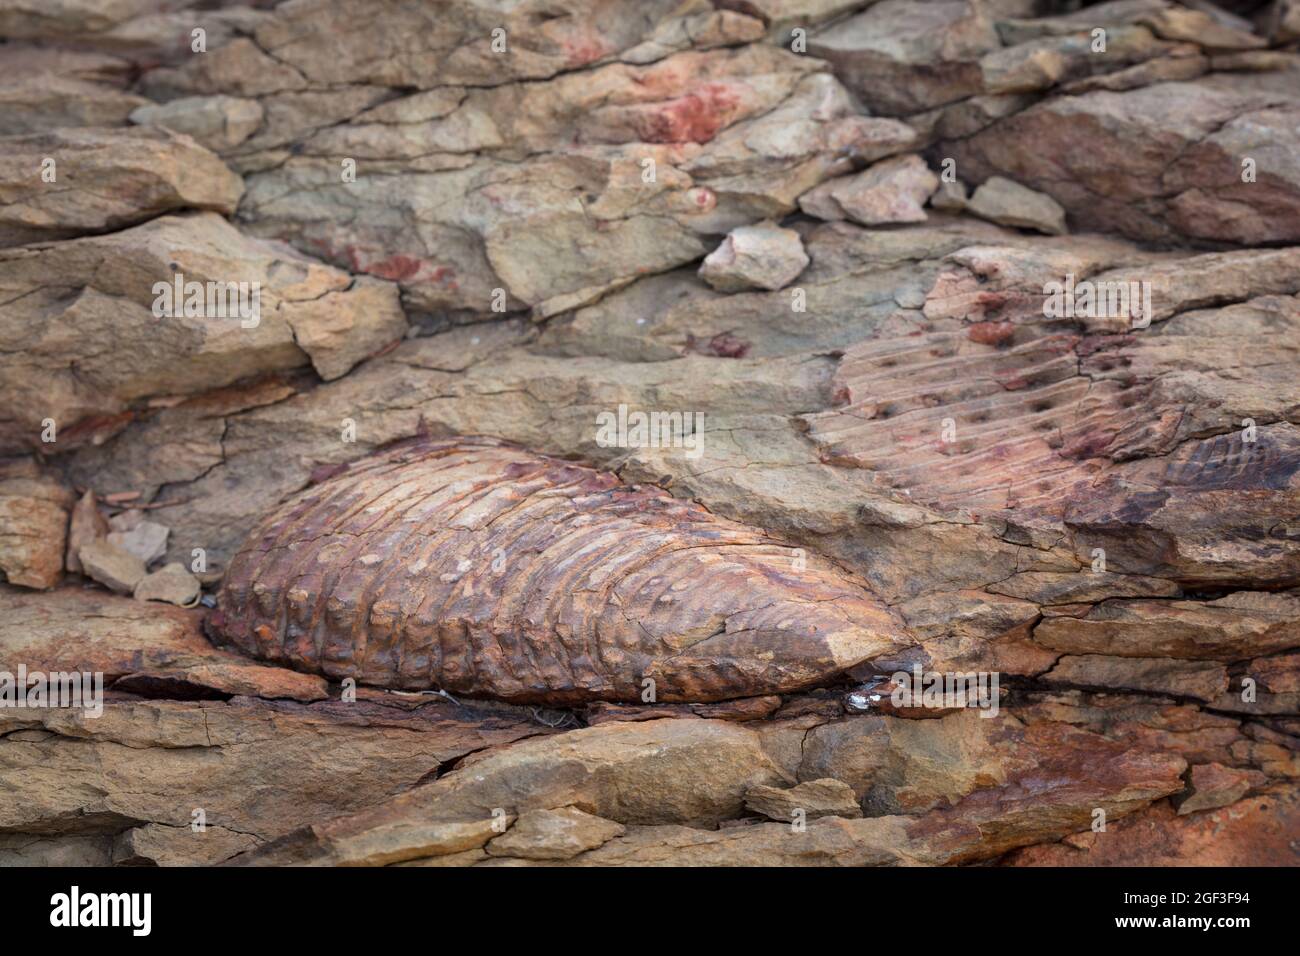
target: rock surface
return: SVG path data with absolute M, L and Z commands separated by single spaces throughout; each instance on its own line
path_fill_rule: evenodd
M 147 568 L 143 560 L 121 546 L 105 539 L 90 542 L 79 549 L 78 559 L 86 575 L 113 591 L 130 594 L 147 575 Z
M 919 156 L 909 155 L 879 162 L 860 174 L 827 181 L 800 198 L 800 207 L 806 214 L 827 220 L 849 219 L 864 225 L 921 222 L 927 219 L 922 207 L 938 187 L 939 181 Z
M 793 230 L 776 228 L 767 223 L 759 226 L 739 228 L 731 231 L 721 245 L 704 259 L 699 274 L 712 288 L 720 292 L 738 292 L 753 289 L 778 290 L 791 283 L 808 264 L 799 234 Z
M 191 574 L 180 563 L 172 562 L 149 574 L 136 584 L 133 594 L 137 600 L 150 601 L 161 601 L 184 607 L 192 607 L 198 602 L 201 591 L 201 585 L 198 579 Z
M 583 812 L 573 806 L 552 810 L 532 810 L 521 814 L 508 832 L 487 844 L 486 851 L 489 855 L 532 860 L 562 860 L 569 859 L 583 852 L 597 848 L 626 832 L 625 826 Z
M 89 708 L 0 708 L 0 802 L 0 865 L 384 864 L 421 866 L 808 865 L 1297 865 L 1300 827 L 1300 15 L 1296 2 L 1039 4 L 1026 0 L 456 1 L 352 0 L 193 4 L 186 0 L 0 0 L 0 672 L 102 674 L 102 715 Z M 459 487 L 394 471 L 380 498 L 337 512 L 251 587 L 244 542 L 315 496 L 364 492 L 374 457 L 486 435 Z M 690 416 L 698 450 L 601 434 L 621 409 Z M 1000 679 L 975 705 L 897 698 L 916 673 Z M 240 612 L 241 591 L 251 655 L 211 644 L 202 629 Z M 304 594 L 322 599 L 319 629 L 301 628 Z M 193 53 L 188 30 L 200 7 L 209 49 Z
M 802 782 L 788 789 L 763 786 L 753 788 L 746 794 L 745 805 L 747 809 L 779 822 L 791 822 L 797 820 L 812 820 L 827 816 L 857 818 L 863 815 L 852 789 L 848 784 L 834 778 Z
M 975 215 L 1003 225 L 1034 230 L 1051 235 L 1065 234 L 1065 211 L 1049 196 L 1037 193 L 1003 177 L 995 176 L 980 185 L 964 208 Z
M 157 131 L 83 128 L 4 138 L 0 145 L 4 158 L 0 176 L 0 248 L 115 229 L 177 209 L 201 209 L 233 213 L 243 190 L 242 181 L 214 156 L 189 139 Z
M 44 471 L 31 459 L 14 459 L 7 461 L 0 460 L 0 569 L 11 583 L 37 589 L 51 588 L 59 582 L 64 561 L 62 557 L 68 532 L 68 514 L 73 505 L 73 495 L 56 477 Z

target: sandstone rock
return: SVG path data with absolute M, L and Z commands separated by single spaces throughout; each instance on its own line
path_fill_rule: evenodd
M 146 567 L 161 558 L 167 552 L 167 543 L 170 530 L 164 525 L 143 518 L 142 512 L 124 512 L 109 521 L 110 530 L 107 536 L 107 542 L 114 547 L 133 555 L 143 562 Z
M 161 130 L 82 128 L 3 138 L 4 165 L 0 167 L 0 198 L 4 211 L 0 218 L 0 248 L 121 228 L 172 210 L 191 208 L 232 213 L 243 191 L 242 182 L 213 155 L 190 140 Z
M 0 475 L 0 568 L 53 583 L 66 558 L 102 540 L 93 505 L 66 489 L 94 489 L 123 525 L 164 524 L 178 579 L 201 547 L 214 586 L 257 523 L 327 489 L 353 488 L 348 471 L 394 442 L 480 434 L 520 444 L 589 487 L 557 488 L 522 475 L 466 488 L 457 521 L 474 525 L 483 500 L 506 513 L 477 529 L 447 527 L 436 541 L 450 581 L 405 578 L 413 521 L 368 531 L 374 565 L 354 564 L 334 593 L 365 646 L 330 624 L 316 656 L 338 677 L 430 668 L 392 635 L 439 635 L 449 649 L 508 647 L 522 663 L 463 676 L 467 686 L 559 687 L 574 653 L 639 677 L 642 640 L 668 662 L 725 639 L 735 590 L 700 574 L 659 613 L 616 604 L 574 569 L 637 550 L 606 509 L 685 515 L 698 550 L 765 573 L 748 600 L 848 583 L 851 599 L 813 600 L 815 618 L 886 615 L 898 640 L 846 671 L 806 642 L 780 640 L 771 659 L 711 655 L 680 700 L 593 702 L 576 711 L 348 685 L 212 647 L 198 629 L 204 613 L 76 585 L 35 593 L 0 585 L 0 653 L 35 669 L 104 673 L 104 715 L 11 709 L 0 715 L 2 865 L 196 865 L 230 860 L 431 866 L 634 865 L 1293 864 L 1300 769 L 1300 645 L 1297 640 L 1300 329 L 1293 5 L 1116 0 L 1057 15 L 1033 0 L 790 0 L 413 4 L 348 0 L 200 4 L 209 51 L 191 55 L 189 0 L 0 0 L 0 134 L 15 142 L 9 247 L 0 255 L 0 454 L 17 455 Z M 715 290 L 697 272 L 721 241 L 784 222 L 808 259 L 787 286 Z M 1059 202 L 1076 233 L 1042 236 L 975 217 L 960 183 L 935 182 L 919 156 L 975 185 L 1005 178 Z M 616 408 L 699 412 L 703 454 L 598 441 L 595 416 Z M 155 283 L 259 282 L 257 323 L 154 314 Z M 894 705 L 891 681 L 913 671 L 1002 676 L 996 718 L 990 709 Z M 491 591 L 490 553 L 465 571 L 455 544 L 509 526 L 539 537 L 503 543 L 551 572 L 516 594 Z M 840 792 L 842 817 L 766 823 L 746 808 L 746 793 L 782 800 L 812 787 Z M 884 169 L 914 180 L 901 223 L 886 194 L 839 195 Z M 713 701 L 700 687 L 748 695 L 793 686 L 751 681 L 743 668 L 802 668 L 801 690 Z M 1084 308 L 1054 311 L 1053 284 L 1104 290 Z M 37 142 L 62 143 L 56 183 L 40 183 Z M 431 510 L 440 502 L 395 483 L 380 503 Z M 65 162 L 74 139 L 99 156 L 90 181 Z M 271 589 L 253 601 L 291 608 L 296 592 Z M 198 805 L 208 814 L 206 836 L 188 827 Z
M 149 823 L 117 834 L 112 847 L 112 863 L 118 865 L 187 866 L 215 864 L 258 846 L 258 840 L 250 835 L 215 826 L 197 832 L 190 826 L 177 826 L 155 823 Z
M 706 49 L 761 40 L 765 33 L 763 21 L 743 12 L 723 9 L 715 10 L 705 4 L 686 4 L 678 9 L 679 15 L 660 22 L 644 41 L 621 53 L 618 58 L 624 62 L 641 64 L 653 62 L 673 53 L 692 48 Z
M 106 538 L 109 531 L 109 524 L 99 510 L 97 499 L 93 490 L 87 490 L 72 508 L 67 535 L 65 559 L 65 570 L 71 573 L 82 573 L 82 567 L 78 555 L 80 548 L 90 542 Z
M 332 291 L 301 309 L 301 314 L 288 319 L 295 343 L 310 357 L 313 368 L 327 381 L 342 377 L 359 362 L 399 340 L 408 328 L 406 318 L 392 286 L 380 281 L 357 279 L 344 288 Z
M 1042 678 L 1049 683 L 1093 687 L 1137 690 L 1212 701 L 1228 689 L 1228 673 L 1222 665 L 1209 662 L 1190 662 L 1159 658 L 1112 657 L 1103 655 L 1063 656 L 1055 667 Z
M 104 539 L 92 541 L 82 546 L 77 555 L 85 574 L 112 590 L 121 593 L 131 593 L 147 574 L 146 566 L 139 557 Z
M 209 97 L 190 97 L 174 100 L 164 104 L 143 105 L 131 112 L 130 119 L 137 124 L 163 127 L 190 137 L 203 146 L 218 153 L 224 153 L 239 145 L 256 132 L 264 117 L 264 111 L 258 100 L 217 95 Z
M 162 9 L 169 4 L 166 0 L 111 0 L 107 3 L 94 0 L 52 0 L 48 2 L 34 2 L 30 0 L 8 0 L 0 10 L 0 34 L 8 38 L 36 39 L 58 37 L 106 30 L 134 17 Z
M 746 698 L 709 704 L 691 704 L 691 711 L 698 716 L 709 719 L 741 721 L 760 720 L 770 716 L 782 706 L 783 702 L 781 697 L 774 695 Z
M 601 847 L 558 865 L 571 866 L 883 866 L 912 862 L 905 857 L 907 842 L 901 818 L 891 817 L 856 820 L 831 817 L 811 822 L 805 830 L 795 833 L 788 823 L 769 823 L 710 831 L 675 825 L 630 827 L 626 835 L 608 842 Z
M 764 786 L 755 787 L 745 794 L 745 808 L 779 822 L 788 823 L 796 819 L 796 811 L 802 811 L 802 818 L 809 821 L 826 816 L 853 818 L 861 817 L 862 813 L 852 789 L 847 784 L 833 778 L 807 781 L 787 789 Z
M 948 181 L 941 179 L 938 189 L 930 198 L 930 204 L 932 208 L 949 213 L 960 213 L 968 207 L 969 202 L 966 186 L 960 180 Z
M 411 7 L 396 0 L 383 0 L 378 5 L 360 0 L 338 3 L 313 0 L 284 10 L 256 31 L 257 44 L 277 63 L 283 63 L 314 84 L 325 86 L 360 82 L 423 88 L 451 85 L 488 86 L 524 79 L 540 79 L 607 59 L 636 44 L 658 22 L 669 17 L 680 4 L 658 0 L 639 6 L 635 16 L 621 16 L 618 4 L 568 0 L 545 12 L 494 1 L 481 7 L 457 5 L 441 12 Z M 503 29 L 509 40 L 505 56 L 492 51 L 492 29 Z M 361 20 L 382 25 L 366 32 L 352 29 Z
M 1102 601 L 1112 597 L 1178 597 L 1181 589 L 1174 582 L 1161 578 L 1094 571 L 1090 568 L 1067 571 L 1027 571 L 988 586 L 990 591 L 1049 606 Z M 1035 629 L 1035 638 L 1056 649 L 1066 650 L 1047 639 L 1057 622 L 1048 620 Z M 1177 656 L 1192 657 L 1197 655 L 1183 651 Z M 1111 649 L 1116 646 L 1108 642 L 1103 649 Z M 1143 605 L 1155 609 L 1156 604 Z M 1123 607 L 1118 604 L 1102 607 Z
M 1275 0 L 1268 9 L 1265 27 L 1269 38 L 1275 42 L 1287 42 L 1300 39 L 1300 6 L 1293 0 Z
M 1249 668 L 1250 674 L 1265 691 L 1282 694 L 1300 692 L 1300 655 L 1287 654 L 1274 657 L 1257 659 L 1250 662 Z
M 49 593 L 40 603 L 13 588 L 0 589 L 0 603 L 4 624 L 0 629 L 0 647 L 7 659 L 26 661 L 31 669 L 48 671 L 87 670 L 103 673 L 106 682 L 125 689 L 132 683 L 166 689 L 171 693 L 186 698 L 240 695 L 311 702 L 328 698 L 328 685 L 321 678 L 263 665 L 212 647 L 200 632 L 201 613 L 142 603 L 94 589 L 64 587 Z
M 798 689 L 906 643 L 895 618 L 855 580 L 816 558 L 793 574 L 794 553 L 766 535 L 691 508 L 660 492 L 622 486 L 616 477 L 532 454 L 492 440 L 412 442 L 358 463 L 286 504 L 253 533 L 227 573 L 209 629 L 215 637 L 268 661 L 389 687 L 446 689 L 452 693 L 555 704 L 640 699 L 647 685 L 663 701 L 707 701 Z M 516 582 L 530 581 L 534 596 L 524 610 L 498 600 Z M 353 643 L 353 616 L 368 621 L 366 643 Z M 294 572 L 305 547 L 313 555 L 307 575 Z M 421 488 L 421 508 L 409 512 L 409 494 Z M 395 520 L 406 526 L 395 543 L 388 528 Z M 382 558 L 396 543 L 401 559 Z M 361 500 L 371 503 L 356 516 L 352 510 Z
M 511 311 L 531 306 L 540 317 L 592 300 L 623 282 L 699 259 L 721 233 L 794 210 L 798 196 L 828 177 L 906 148 L 917 135 L 898 121 L 857 116 L 844 89 L 814 60 L 762 46 L 733 50 L 687 51 L 645 66 L 614 64 L 552 80 L 463 91 L 439 90 L 381 104 L 344 125 L 338 117 L 295 156 L 251 176 L 242 211 L 258 234 L 273 235 L 354 270 L 398 281 L 417 310 L 490 316 L 496 288 L 504 290 Z M 338 171 L 344 157 L 358 162 L 356 182 L 341 183 Z M 413 217 L 422 224 L 416 231 L 404 227 Z
M 796 832 L 788 824 L 770 823 L 706 832 L 671 826 L 630 826 L 626 835 L 571 860 L 565 865 L 752 865 L 764 862 L 781 865 L 859 865 L 938 864 L 992 859 L 1019 846 L 1065 836 L 1089 825 L 1095 807 L 1102 807 L 1112 821 L 1148 805 L 1151 801 L 1182 788 L 1183 761 L 1150 754 L 1128 754 L 1097 736 L 1056 727 L 1045 733 L 1035 730 L 1027 742 L 1033 750 L 1023 761 L 1023 776 L 914 817 L 894 815 L 870 816 L 864 819 L 823 818 Z M 940 722 L 898 722 L 928 728 Z
M 1263 796 L 1248 798 L 1230 807 L 1182 817 L 1165 801 L 1108 826 L 1105 833 L 1089 833 L 1075 845 L 1065 843 L 1030 847 L 1011 854 L 1006 863 L 1018 866 L 1066 865 L 1075 866 L 1295 866 L 1300 859 L 1300 853 L 1291 842 L 1300 812 L 1300 790 L 1292 786 Z
M 149 101 L 106 84 L 59 75 L 19 73 L 20 66 L 14 63 L 14 72 L 0 86 L 0 136 L 4 137 L 43 133 L 53 128 L 126 126 L 131 112 L 146 106 Z M 12 65 L 0 59 L 6 70 Z
M 1250 770 L 1239 770 L 1215 763 L 1192 766 L 1190 770 L 1189 794 L 1181 800 L 1175 800 L 1180 816 L 1234 804 L 1245 796 L 1254 788 L 1266 783 L 1268 778 L 1261 772 Z
M 1034 630 L 1034 640 L 1053 650 L 1074 654 L 1108 654 L 1137 657 L 1164 656 L 1188 659 L 1231 660 L 1300 647 L 1300 601 L 1294 595 L 1257 592 L 1239 592 L 1207 602 L 1140 600 L 1109 600 L 1079 608 L 1080 614 L 1066 607 L 1058 616 L 1048 616 Z
M 1001 46 L 994 24 L 978 4 L 964 1 L 918 4 L 898 0 L 886 0 L 810 38 L 808 52 L 832 63 L 845 83 L 872 111 L 890 116 L 906 115 L 979 93 L 982 79 L 977 61 L 982 55 Z
M 767 24 L 769 40 L 788 48 L 790 44 L 790 30 L 795 27 L 812 27 L 844 15 L 860 5 L 859 0 L 744 0 L 731 5 L 744 8 Z
M 977 188 L 966 208 L 975 215 L 1003 225 L 1031 229 L 1051 235 L 1060 235 L 1066 233 L 1064 209 L 1049 196 L 1035 192 L 1003 177 L 994 176 L 987 180 Z
M 84 830 L 113 833 L 149 823 L 189 830 L 193 808 L 204 808 L 208 824 L 251 836 L 259 844 L 302 825 L 353 811 L 411 786 L 434 768 L 484 746 L 529 735 L 537 726 L 492 716 L 475 718 L 448 705 L 431 703 L 411 713 L 370 703 L 304 705 L 242 699 L 228 702 L 122 700 L 106 703 L 104 715 L 94 720 L 63 710 L 7 710 L 1 722 L 6 732 L 24 727 L 51 728 L 57 735 L 38 741 L 4 739 L 5 762 L 0 777 L 6 786 L 23 785 L 29 798 L 0 809 L 0 825 L 8 832 L 39 833 L 74 815 Z M 214 851 L 200 839 L 170 841 L 168 857 L 174 862 L 210 862 Z M 42 786 L 40 779 L 58 780 L 58 786 Z
M 1001 174 L 1053 197 L 1081 228 L 1114 232 L 1149 240 L 1183 236 L 1250 244 L 1293 241 L 1300 235 L 1294 114 L 1297 107 L 1283 75 L 1224 75 L 1191 82 L 1168 82 L 1117 93 L 1098 91 L 1079 96 L 1053 98 L 998 122 L 968 140 L 940 144 L 942 154 L 956 157 L 963 174 L 978 178 Z M 1111 182 L 1101 171 L 1121 167 L 1127 170 L 1123 185 Z M 1255 181 L 1243 181 L 1243 157 L 1256 160 Z M 1086 165 L 1076 147 L 1081 138 L 1090 143 Z
M 921 157 L 911 155 L 878 162 L 862 173 L 826 182 L 799 199 L 804 212 L 819 218 L 832 220 L 846 218 L 868 226 L 899 222 L 920 222 L 927 219 L 922 207 L 939 186 L 939 178 L 929 171 Z
M 809 263 L 799 236 L 794 230 L 778 228 L 771 224 L 741 227 L 731 231 L 721 245 L 704 260 L 698 274 L 712 287 L 720 292 L 738 292 L 758 288 L 773 291 L 789 285 Z
M 208 4 L 198 12 L 194 0 L 167 0 L 153 4 L 154 8 L 124 20 L 104 30 L 82 32 L 65 39 L 69 45 L 90 47 L 123 58 L 148 75 L 159 68 L 202 59 L 246 38 L 269 16 L 254 6 L 267 6 L 263 1 Z M 207 50 L 201 56 L 195 56 L 193 31 L 197 25 L 203 27 Z
M 165 565 L 159 570 L 149 574 L 137 583 L 133 591 L 135 599 L 143 601 L 162 601 L 184 607 L 192 607 L 197 603 L 201 592 L 200 582 L 180 564 L 174 562 Z
M 73 494 L 53 476 L 44 472 L 29 458 L 0 462 L 0 569 L 10 583 L 36 589 L 50 588 L 58 583 L 64 563 L 63 554 L 68 532 L 68 511 L 73 505 Z
M 1207 12 L 1172 6 L 1138 17 L 1137 22 L 1148 26 L 1158 35 L 1166 39 L 1191 42 L 1210 50 L 1243 50 L 1256 49 L 1267 45 L 1267 41 L 1244 30 L 1230 26 L 1214 18 Z
M 728 722 L 665 719 L 633 723 L 615 722 L 530 741 L 486 755 L 476 762 L 356 815 L 321 824 L 242 857 L 248 864 L 379 864 L 442 856 L 485 844 L 499 834 L 492 829 L 495 808 L 509 817 L 533 810 L 570 807 L 626 825 L 674 824 L 706 828 L 740 812 L 745 791 L 754 785 L 781 783 L 782 775 L 763 752 L 757 733 Z
M 505 856 L 536 860 L 560 860 L 569 859 L 582 852 L 593 849 L 624 833 L 627 829 L 620 824 L 586 813 L 573 806 L 550 810 L 541 809 L 523 812 L 508 831 L 487 844 L 486 851 L 490 856 Z
M 247 238 L 216 215 L 166 217 L 106 236 L 0 252 L 0 287 L 10 304 L 0 322 L 3 411 L 0 415 L 0 448 L 38 447 L 42 419 L 53 418 L 59 427 L 57 450 L 87 440 L 96 422 L 112 433 L 130 421 L 129 407 L 150 396 L 195 394 L 253 376 L 318 362 L 321 374 L 334 376 L 404 334 L 407 326 L 393 286 L 370 279 L 355 279 L 280 245 Z M 188 282 L 210 291 L 211 303 L 187 316 L 182 300 L 167 314 L 164 285 L 174 288 L 178 279 Z M 219 304 L 227 317 L 204 317 Z M 234 283 L 247 283 L 237 304 L 230 298 L 241 291 Z M 246 305 L 247 319 L 233 306 Z

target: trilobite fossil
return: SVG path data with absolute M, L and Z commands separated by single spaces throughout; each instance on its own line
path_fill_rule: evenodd
M 399 689 L 437 688 L 463 695 L 552 704 L 647 700 L 649 687 L 659 701 L 707 701 L 796 690 L 910 643 L 897 619 L 850 575 L 830 563 L 652 487 L 629 487 L 613 475 L 490 439 L 417 440 L 371 456 L 289 500 L 256 528 L 231 563 L 208 625 L 210 634 L 259 658 L 340 679 Z

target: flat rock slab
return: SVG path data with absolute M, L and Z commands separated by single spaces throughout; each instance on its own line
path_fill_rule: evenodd
M 793 281 L 809 263 L 798 232 L 768 224 L 733 229 L 717 249 L 704 259 L 699 274 L 714 289 L 724 292 L 737 292 L 752 289 L 778 290 Z
M 593 849 L 626 832 L 626 828 L 620 824 L 591 815 L 571 806 L 552 810 L 535 810 L 522 813 L 507 833 L 491 841 L 485 851 L 491 855 L 537 860 L 560 860 L 572 858 L 582 852 Z
M 1051 197 L 1027 188 L 1007 178 L 994 176 L 990 178 L 978 187 L 964 209 L 982 218 L 1007 226 L 1031 229 L 1050 235 L 1061 235 L 1066 232 L 1065 210 Z
M 145 563 L 136 555 L 107 539 L 92 541 L 82 546 L 78 553 L 78 559 L 86 575 L 113 591 L 129 595 L 148 573 Z
M 824 778 L 801 783 L 791 788 L 755 787 L 746 794 L 745 803 L 747 809 L 779 822 L 790 822 L 815 819 L 826 816 L 857 818 L 863 815 L 853 790 L 848 784 L 833 778 Z
M 123 680 L 180 697 L 246 695 L 314 702 L 329 697 L 328 683 L 319 677 L 267 666 L 213 647 L 201 633 L 202 612 L 139 601 L 93 589 L 65 586 L 40 597 L 0 585 L 0 649 L 5 660 L 25 663 L 30 671 L 86 671 L 103 673 L 106 687 Z
M 484 747 L 505 743 L 547 730 L 534 722 L 492 715 L 476 715 L 441 700 L 412 711 L 363 701 L 304 704 L 237 698 L 231 701 L 151 701 L 120 697 L 107 702 L 100 718 L 60 709 L 7 709 L 0 717 L 0 786 L 22 788 L 24 801 L 8 801 L 0 811 L 0 829 L 14 833 L 58 832 L 62 821 L 76 816 L 80 832 L 117 839 L 122 834 L 159 863 L 212 863 L 213 849 L 190 829 L 193 810 L 203 809 L 207 825 L 247 836 L 246 840 L 221 841 L 232 854 L 275 838 L 295 828 L 356 811 L 406 790 L 445 764 Z M 155 823 L 169 839 L 149 851 L 128 831 Z
M 233 213 L 243 191 L 243 182 L 213 154 L 187 138 L 163 130 L 82 128 L 3 138 L 0 150 L 0 247 L 117 229 L 175 209 L 191 208 Z M 53 180 L 41 178 L 47 169 Z

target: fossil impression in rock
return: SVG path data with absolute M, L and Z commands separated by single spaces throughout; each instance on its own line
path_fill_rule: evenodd
M 616 476 L 488 439 L 418 440 L 366 458 L 285 503 L 256 529 L 232 561 L 208 625 L 212 637 L 266 660 L 339 679 L 402 689 L 431 688 L 514 701 L 570 704 L 593 700 L 641 701 L 650 679 L 659 701 L 706 701 L 802 689 L 864 661 L 903 650 L 910 642 L 898 620 L 853 577 L 828 562 L 654 488 L 626 486 Z

